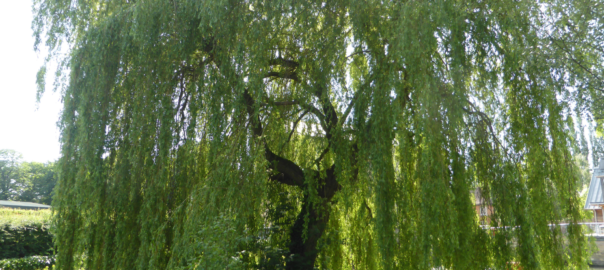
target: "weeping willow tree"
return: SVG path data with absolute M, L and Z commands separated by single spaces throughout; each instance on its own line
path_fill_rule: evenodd
M 386 1 L 138 0 L 38 0 L 34 1 L 36 45 L 45 44 L 58 64 L 56 87 L 62 92 L 64 107 L 60 121 L 62 152 L 60 178 L 53 204 L 58 269 L 434 269 L 506 269 L 518 263 L 524 269 L 586 269 L 589 258 L 585 229 L 578 225 L 583 202 L 578 197 L 579 172 L 574 159 L 582 142 L 576 138 L 586 114 L 593 116 L 600 94 L 602 2 L 594 1 Z M 472 194 L 478 189 L 493 212 L 488 225 L 480 227 Z M 46 70 L 43 66 L 38 76 L 41 87 Z

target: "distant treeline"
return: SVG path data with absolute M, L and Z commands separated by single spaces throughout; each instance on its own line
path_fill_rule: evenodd
M 0 149 L 0 200 L 8 200 L 34 202 L 51 205 L 52 199 L 52 192 L 55 186 L 57 179 L 54 162 L 41 163 L 37 162 L 24 162 L 20 153 L 13 150 L 4 149 Z

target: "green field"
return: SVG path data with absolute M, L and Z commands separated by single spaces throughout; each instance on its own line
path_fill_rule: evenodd
M 7 225 L 13 227 L 17 227 L 27 225 L 37 224 L 44 225 L 48 225 L 50 221 L 51 214 L 50 210 L 26 210 L 7 208 L 0 208 L 0 227 Z

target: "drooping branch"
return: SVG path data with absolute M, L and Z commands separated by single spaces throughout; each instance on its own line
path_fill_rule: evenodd
M 489 130 L 489 132 L 496 144 L 499 148 L 504 149 L 496 134 L 492 125 L 492 121 L 489 116 L 485 113 L 477 109 L 475 105 L 469 101 L 467 101 L 472 109 L 473 110 L 470 110 L 464 107 L 462 109 L 466 112 L 470 114 L 477 115 L 486 125 Z

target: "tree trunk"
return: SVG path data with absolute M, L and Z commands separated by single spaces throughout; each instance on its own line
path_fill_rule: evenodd
M 317 244 L 319 239 L 323 234 L 329 219 L 329 211 L 325 207 L 322 211 L 310 202 L 308 196 L 305 196 L 302 210 L 298 215 L 290 234 L 290 248 L 291 260 L 287 265 L 287 270 L 312 270 L 318 254 Z M 305 224 L 305 219 L 308 215 L 308 223 Z M 321 204 L 326 206 L 326 202 Z M 306 230 L 306 235 L 303 234 Z
M 314 269 L 314 265 L 319 251 L 317 247 L 318 241 L 325 231 L 328 223 L 330 214 L 329 209 L 329 204 L 332 198 L 341 187 L 338 183 L 334 174 L 335 166 L 333 166 L 326 171 L 326 178 L 320 180 L 319 187 L 317 191 L 320 202 L 313 203 L 307 193 L 304 197 L 302 208 L 292 228 L 290 235 L 290 244 L 289 248 L 291 257 L 291 260 L 287 264 L 286 270 L 310 270 Z

